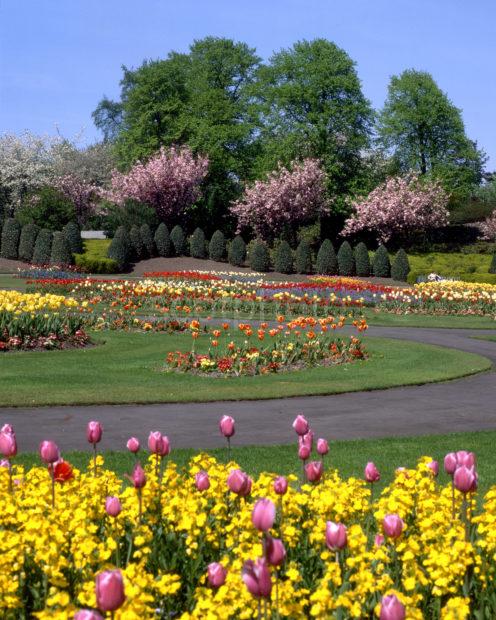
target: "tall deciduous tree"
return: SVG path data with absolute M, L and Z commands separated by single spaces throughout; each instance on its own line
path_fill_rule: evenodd
M 401 75 L 392 77 L 388 90 L 388 96 L 384 107 L 380 114 L 378 126 L 379 137 L 385 147 L 391 150 L 403 171 L 414 169 L 422 175 L 430 174 L 442 179 L 445 187 L 450 193 L 461 196 L 467 195 L 474 186 L 480 182 L 485 156 L 466 135 L 461 113 L 438 86 L 429 73 L 413 70 L 406 70 Z

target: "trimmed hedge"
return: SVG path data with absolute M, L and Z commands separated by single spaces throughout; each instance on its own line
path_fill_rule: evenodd
M 18 257 L 18 249 L 21 230 L 20 224 L 14 218 L 7 218 L 4 223 L 1 236 L 1 241 L 0 254 L 3 258 L 16 260 Z
M 116 262 L 120 270 L 124 270 L 130 262 L 132 249 L 131 248 L 131 244 L 128 232 L 124 226 L 119 226 L 112 240 L 108 250 L 108 257 Z
M 361 242 L 355 247 L 354 254 L 356 271 L 356 275 L 360 277 L 369 277 L 371 269 L 370 260 L 368 250 L 365 243 Z
M 73 258 L 67 239 L 62 231 L 57 231 L 53 233 L 52 247 L 51 250 L 50 263 L 54 265 L 69 265 L 73 263 Z
M 209 256 L 210 260 L 215 261 L 222 261 L 225 255 L 226 247 L 226 243 L 224 235 L 220 230 L 216 230 L 213 234 L 209 243 Z
M 294 272 L 293 263 L 293 257 L 291 248 L 288 242 L 284 240 L 282 240 L 277 247 L 276 252 L 275 250 L 274 267 L 275 271 L 281 273 L 286 274 L 290 274 Z
M 20 260 L 27 262 L 32 262 L 34 250 L 37 236 L 40 230 L 39 226 L 33 223 L 27 223 L 22 229 L 20 237 L 18 255 Z
M 373 267 L 373 275 L 376 277 L 389 278 L 391 275 L 391 265 L 389 255 L 387 250 L 385 246 L 381 244 L 378 248 L 374 255 L 373 260 L 372 269 Z
M 496 274 L 496 251 L 493 255 L 490 267 L 489 268 L 489 274 Z
M 140 260 L 146 256 L 146 251 L 141 235 L 140 229 L 137 225 L 133 225 L 129 232 L 129 236 L 133 258 L 136 260 Z
M 270 255 L 267 246 L 263 241 L 258 240 L 254 242 L 250 252 L 249 261 L 250 266 L 253 271 L 266 272 L 270 270 Z
M 71 252 L 74 254 L 83 252 L 83 241 L 82 241 L 80 229 L 77 223 L 72 221 L 65 225 L 62 230 L 69 245 Z
M 148 257 L 153 257 L 156 253 L 155 249 L 155 245 L 152 233 L 148 223 L 143 223 L 140 228 L 140 232 L 142 243 Z
M 154 238 L 155 244 L 157 250 L 158 256 L 163 257 L 169 257 L 171 254 L 171 243 L 169 231 L 165 223 L 162 222 L 157 228 L 155 232 Z
M 191 237 L 190 242 L 190 253 L 191 257 L 201 259 L 206 259 L 206 240 L 204 232 L 201 228 L 197 227 L 194 231 Z
M 338 251 L 337 257 L 338 263 L 338 271 L 340 276 L 353 276 L 355 273 L 355 262 L 352 248 L 348 241 L 344 241 L 341 245 Z
M 310 245 L 307 240 L 302 240 L 297 247 L 296 251 L 296 255 L 295 264 L 297 273 L 302 274 L 308 274 L 312 273 L 313 269 L 312 262 L 312 255 Z
M 186 254 L 186 238 L 183 230 L 180 225 L 175 225 L 170 234 L 170 239 L 176 256 L 181 256 Z
M 75 254 L 75 262 L 76 266 L 86 273 L 99 274 L 109 274 L 118 273 L 120 269 L 117 261 L 109 258 L 97 258 L 88 256 L 84 254 Z
M 401 248 L 397 253 L 391 267 L 391 278 L 395 280 L 400 281 L 406 282 L 410 271 L 410 266 L 409 262 L 408 257 L 404 249 Z
M 318 274 L 325 275 L 338 275 L 338 263 L 335 251 L 332 243 L 329 239 L 325 239 L 322 243 L 317 254 L 316 265 L 316 270 Z
M 237 235 L 230 244 L 228 256 L 229 263 L 235 266 L 244 266 L 246 260 L 246 256 L 247 252 L 246 244 L 241 236 Z
M 46 265 L 50 262 L 53 232 L 48 229 L 41 229 L 36 239 L 33 255 L 32 263 Z

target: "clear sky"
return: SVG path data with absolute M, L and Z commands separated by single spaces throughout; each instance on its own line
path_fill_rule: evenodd
M 364 92 L 376 108 L 383 105 L 390 76 L 410 67 L 429 71 L 455 104 L 462 109 L 468 135 L 479 143 L 491 158 L 487 167 L 496 170 L 496 0 L 175 0 L 0 0 L 0 133 L 27 129 L 37 133 L 55 133 L 58 129 L 64 136 L 73 137 L 83 129 L 86 143 L 99 138 L 90 115 L 102 96 L 118 97 L 122 65 L 135 68 L 146 58 L 162 58 L 171 50 L 186 51 L 191 40 L 209 35 L 229 37 L 247 42 L 265 59 L 275 50 L 289 46 L 297 40 L 324 37 L 336 42 L 356 61 Z

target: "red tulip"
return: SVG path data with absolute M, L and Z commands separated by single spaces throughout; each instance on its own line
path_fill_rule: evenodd
M 228 438 L 232 437 L 235 433 L 235 420 L 231 416 L 223 415 L 219 423 L 219 428 L 221 433 L 224 437 Z
M 256 502 L 252 511 L 252 523 L 258 530 L 266 532 L 273 526 L 275 520 L 276 512 L 275 506 L 271 500 L 263 498 Z
M 86 434 L 88 442 L 92 444 L 100 443 L 102 437 L 103 429 L 102 425 L 97 421 L 90 421 L 87 426 Z
M 309 482 L 315 482 L 319 481 L 322 476 L 323 472 L 323 465 L 322 461 L 314 461 L 305 465 L 305 471 L 306 477 Z
M 439 465 L 438 461 L 434 460 L 427 463 L 427 466 L 431 471 L 434 477 L 437 477 L 439 472 Z
M 139 463 L 135 465 L 131 478 L 130 478 L 133 485 L 136 489 L 140 489 L 144 487 L 146 483 L 146 476 L 144 471 Z
M 231 471 L 227 479 L 227 484 L 229 489 L 236 494 L 244 497 L 248 495 L 251 491 L 251 478 L 247 474 L 240 470 L 236 469 Z
M 380 474 L 378 470 L 373 462 L 368 462 L 365 468 L 365 478 L 367 482 L 371 483 L 376 482 L 380 480 Z
M 209 585 L 215 588 L 218 588 L 224 584 L 226 579 L 227 573 L 226 569 L 221 564 L 217 562 L 213 562 L 208 565 L 207 573 L 207 577 Z
M 326 526 L 326 543 L 329 549 L 335 552 L 342 549 L 346 547 L 347 543 L 347 528 L 343 524 L 339 523 L 335 523 L 331 521 L 327 521 Z
M 121 513 L 122 507 L 119 498 L 114 496 L 107 496 L 105 504 L 105 508 L 106 512 L 109 516 L 116 517 Z
M 73 470 L 70 464 L 62 459 L 61 459 L 53 464 L 53 477 L 56 482 L 62 483 L 74 478 Z
M 298 415 L 295 419 L 292 426 L 296 433 L 301 436 L 305 435 L 308 431 L 309 427 L 308 423 L 306 419 L 303 415 Z
M 242 578 L 249 592 L 256 598 L 269 598 L 272 590 L 272 582 L 270 573 L 266 559 L 258 559 L 255 561 L 249 560 L 245 562 L 242 571 Z
M 404 522 L 398 515 L 394 514 L 389 514 L 384 517 L 383 522 L 383 526 L 384 534 L 389 537 L 395 539 L 399 538 L 401 536 L 404 526 Z
M 325 456 L 329 451 L 329 447 L 328 443 L 325 439 L 321 438 L 320 437 L 317 441 L 317 453 L 322 456 Z
M 60 453 L 58 448 L 54 441 L 45 440 L 40 443 L 40 454 L 41 458 L 45 463 L 50 464 L 55 462 L 60 459 Z
M 139 440 L 135 437 L 131 437 L 127 442 L 126 446 L 129 451 L 135 454 L 139 451 L 140 447 L 140 444 Z
M 5 458 L 9 459 L 15 457 L 17 454 L 17 445 L 15 433 L 2 430 L 0 433 L 0 452 Z
M 204 491 L 209 489 L 210 485 L 209 477 L 207 472 L 205 471 L 201 471 L 196 474 L 195 479 L 195 484 L 196 488 L 200 491 Z
M 278 476 L 274 481 L 274 490 L 276 494 L 280 495 L 284 495 L 287 491 L 288 487 L 288 483 L 286 478 L 282 476 Z
M 79 610 L 74 616 L 74 620 L 104 620 L 100 613 L 96 611 L 90 610 Z
M 380 620 L 404 620 L 406 617 L 406 611 L 404 606 L 394 594 L 392 595 L 384 596 L 381 601 Z
M 283 543 L 281 539 L 273 538 L 268 535 L 265 542 L 265 552 L 266 558 L 269 564 L 273 566 L 280 566 L 284 562 L 286 555 L 286 551 Z
M 467 467 L 464 465 L 458 466 L 454 473 L 453 480 L 455 488 L 463 493 L 467 493 L 476 490 L 477 486 L 477 475 L 474 467 Z
M 97 575 L 96 580 L 96 595 L 97 605 L 100 610 L 105 612 L 109 611 L 112 612 L 118 609 L 124 602 L 126 598 L 124 590 L 124 585 L 122 575 L 120 570 L 107 570 Z
M 455 453 L 449 453 L 445 456 L 444 461 L 444 466 L 445 472 L 449 475 L 453 475 L 455 471 L 457 464 L 457 458 Z

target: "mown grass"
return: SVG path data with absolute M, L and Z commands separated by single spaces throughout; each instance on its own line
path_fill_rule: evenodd
M 84 254 L 92 258 L 108 258 L 107 254 L 111 241 L 110 239 L 87 239 L 83 241 Z
M 459 329 L 496 329 L 496 319 L 488 315 L 484 316 L 440 315 L 406 314 L 396 314 L 385 312 L 378 312 L 371 308 L 364 308 L 363 313 L 366 318 L 369 325 L 385 326 L 390 327 L 413 327 Z

